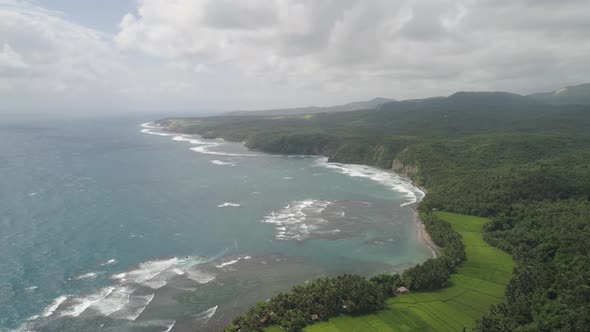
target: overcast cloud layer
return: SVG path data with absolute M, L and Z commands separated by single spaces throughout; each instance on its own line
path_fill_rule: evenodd
M 2 110 L 31 109 L 113 110 L 120 109 L 241 109 L 333 104 L 381 96 L 401 99 L 446 94 L 459 90 L 505 90 L 523 93 L 547 90 L 590 81 L 590 1 L 584 0 L 363 0 L 138 0 L 136 12 L 122 13 L 118 33 L 111 35 L 71 22 L 66 14 L 38 7 L 24 1 L 0 0 L 0 94 Z

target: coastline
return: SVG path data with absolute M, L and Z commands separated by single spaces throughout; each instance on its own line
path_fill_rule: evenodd
M 430 235 L 427 231 L 425 225 L 420 218 L 419 213 L 417 209 L 419 202 L 417 202 L 410 205 L 414 215 L 414 220 L 416 225 L 417 237 L 418 241 L 423 244 L 429 248 L 432 254 L 433 258 L 437 258 L 440 251 L 440 247 L 433 241 Z
M 417 200 L 414 202 L 406 204 L 412 211 L 414 220 L 416 226 L 417 238 L 418 242 L 424 245 L 430 249 L 433 258 L 437 258 L 441 248 L 435 244 L 430 235 L 426 230 L 425 226 L 419 216 L 419 213 L 417 209 L 420 203 L 424 198 L 427 192 L 425 189 L 417 185 L 408 177 L 395 172 L 391 169 L 385 169 L 370 165 L 366 165 L 360 164 L 363 166 L 373 167 L 383 171 L 391 172 L 402 178 L 406 179 L 409 184 L 423 194 L 421 197 L 416 196 Z M 165 136 L 182 135 L 200 136 L 201 135 L 190 134 L 186 134 L 179 132 L 175 132 L 164 126 L 159 125 L 157 121 L 142 124 L 142 128 L 157 129 L 166 132 Z M 318 157 L 328 158 L 327 156 L 319 155 L 314 155 Z M 240 143 L 245 146 L 245 142 L 237 142 Z M 357 165 L 355 164 L 344 164 L 347 165 Z M 301 155 L 292 155 L 296 157 Z M 267 152 L 261 151 L 259 151 L 265 153 Z

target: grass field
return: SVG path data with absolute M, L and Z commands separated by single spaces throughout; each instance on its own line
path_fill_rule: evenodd
M 430 292 L 418 292 L 394 298 L 388 301 L 389 309 L 383 310 L 375 314 L 355 317 L 341 316 L 307 327 L 304 331 L 311 332 L 363 332 L 376 331 L 380 332 L 391 331 L 462 331 L 463 327 L 468 330 L 472 327 L 475 320 L 483 316 L 491 305 L 503 301 L 505 287 L 509 280 L 514 264 L 510 256 L 502 251 L 487 244 L 482 238 L 482 227 L 488 220 L 484 218 L 475 217 L 443 212 L 438 212 L 437 216 L 451 223 L 454 229 L 461 234 L 466 248 L 467 259 L 464 263 L 451 278 L 451 286 L 442 290 Z M 273 327 L 264 331 L 279 332 L 280 328 Z

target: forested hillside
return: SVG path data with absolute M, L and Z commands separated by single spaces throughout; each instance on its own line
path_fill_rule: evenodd
M 350 112 L 282 117 L 218 117 L 195 119 L 167 119 L 159 122 L 170 130 L 245 142 L 249 147 L 272 153 L 289 154 L 319 154 L 327 156 L 333 161 L 374 165 L 403 173 L 427 189 L 428 193 L 420 208 L 424 212 L 439 210 L 488 217 L 492 220 L 485 228 L 484 237 L 489 243 L 512 254 L 517 265 L 506 292 L 506 302 L 493 307 L 488 315 L 477 323 L 477 331 L 590 331 L 590 106 L 581 104 L 576 89 L 576 100 L 559 105 L 543 96 L 529 97 L 504 93 L 457 93 L 448 97 L 388 103 L 376 109 Z

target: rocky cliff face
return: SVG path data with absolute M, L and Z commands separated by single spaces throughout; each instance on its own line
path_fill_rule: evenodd
M 418 168 L 415 164 L 408 162 L 403 161 L 398 155 L 393 161 L 392 166 L 392 170 L 397 173 L 400 174 L 404 175 L 412 179 L 415 179 L 418 173 Z

